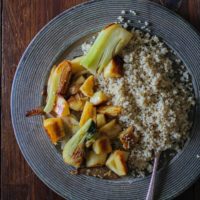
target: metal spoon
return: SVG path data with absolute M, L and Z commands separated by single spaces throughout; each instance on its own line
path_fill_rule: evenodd
M 154 196 L 155 187 L 156 179 L 156 174 L 159 161 L 160 156 L 160 152 L 156 153 L 155 155 L 153 167 L 153 170 L 149 186 L 147 196 L 146 195 L 146 200 L 153 200 Z

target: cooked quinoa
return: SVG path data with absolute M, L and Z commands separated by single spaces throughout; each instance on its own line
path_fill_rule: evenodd
M 97 78 L 99 88 L 111 97 L 112 104 L 122 107 L 122 113 L 119 117 L 119 123 L 124 127 L 132 126 L 140 139 L 139 143 L 132 148 L 130 154 L 128 163 L 133 175 L 140 176 L 144 176 L 145 172 L 152 172 L 152 161 L 154 157 L 153 152 L 158 151 L 163 151 L 170 149 L 176 152 L 180 151 L 184 142 L 187 138 L 192 124 L 189 120 L 188 114 L 195 103 L 193 93 L 191 80 L 190 76 L 182 62 L 178 59 L 176 55 L 170 51 L 168 47 L 156 36 L 151 36 L 147 32 L 146 34 L 138 30 L 133 30 L 133 38 L 127 47 L 123 51 L 121 55 L 124 61 L 123 69 L 125 74 L 120 78 L 109 78 L 105 79 L 102 74 L 95 77 Z M 83 53 L 87 53 L 91 45 L 90 43 L 85 43 L 82 46 Z

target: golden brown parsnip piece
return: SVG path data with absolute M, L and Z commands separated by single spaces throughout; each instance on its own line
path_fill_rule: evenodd
M 112 147 L 110 141 L 108 137 L 103 136 L 101 137 L 94 142 L 93 146 L 93 150 L 96 154 L 109 153 L 112 151 Z
M 43 121 L 43 125 L 46 132 L 51 140 L 53 144 L 55 144 L 61 139 L 65 136 L 64 127 L 63 123 L 61 118 L 48 118 Z
M 94 87 L 94 77 L 92 74 L 91 77 L 90 75 L 82 85 L 80 88 L 80 90 L 84 95 L 88 97 L 92 97 L 94 93 L 93 89 Z
M 86 159 L 86 167 L 93 167 L 102 166 L 104 165 L 106 161 L 107 155 L 106 153 L 96 154 L 95 152 L 91 151 L 90 151 L 87 156 Z
M 109 137 L 111 139 L 113 139 L 117 137 L 122 130 L 121 126 L 117 123 L 116 119 L 114 119 L 112 120 L 100 128 L 99 131 L 100 133 L 105 135 Z
M 62 96 L 58 95 L 56 99 L 56 103 L 54 108 L 53 111 L 60 117 L 62 117 L 70 115 L 70 113 L 69 106 L 66 100 Z
M 124 151 L 119 150 L 115 150 L 114 153 L 111 154 L 106 162 L 106 166 L 118 175 L 120 176 L 124 176 L 128 174 L 127 173 L 128 171 L 126 162 L 128 157 L 128 153 Z
M 119 116 L 122 110 L 123 109 L 119 106 L 111 106 L 107 105 L 105 106 L 100 106 L 97 110 L 97 112 L 103 114 L 114 117 Z
M 79 125 L 80 123 L 80 127 L 82 127 L 85 123 L 86 122 L 91 118 L 92 120 L 96 122 L 96 109 L 93 105 L 93 104 L 87 101 L 85 104 L 81 117 L 80 121 Z

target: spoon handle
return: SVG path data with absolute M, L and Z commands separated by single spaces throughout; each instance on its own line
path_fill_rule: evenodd
M 153 200 L 154 196 L 155 186 L 156 174 L 159 161 L 160 153 L 157 153 L 155 156 L 153 168 L 153 170 L 149 186 L 148 191 L 146 198 L 146 200 Z

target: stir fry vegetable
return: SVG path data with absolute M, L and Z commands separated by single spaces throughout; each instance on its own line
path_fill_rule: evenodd
M 109 106 L 101 106 L 98 108 L 98 112 L 102 114 L 103 114 L 114 117 L 119 116 L 122 110 L 123 109 L 119 106 L 111 106 L 107 105 Z
M 84 149 L 84 145 L 86 137 L 90 128 L 93 124 L 93 123 L 92 119 L 89 119 L 79 131 L 74 135 L 72 137 L 66 144 L 64 147 L 63 152 L 63 158 L 66 163 L 73 166 L 77 168 L 80 167 L 84 159 L 85 150 Z
M 88 119 L 92 118 L 96 123 L 96 109 L 93 105 L 92 103 L 88 102 L 86 102 L 81 116 L 80 121 L 80 127 L 82 127 L 88 120 Z
M 86 166 L 89 167 L 93 167 L 102 166 L 104 165 L 106 161 L 107 155 L 106 153 L 98 154 L 97 154 L 92 151 L 87 155 Z
M 103 136 L 101 137 L 97 140 L 95 142 L 93 145 L 93 150 L 96 154 L 107 153 L 113 152 L 112 151 L 112 147 L 110 141 L 108 137 Z
M 99 128 L 106 124 L 106 119 L 104 114 L 97 114 L 97 127 Z
M 115 152 L 110 155 L 106 163 L 106 166 L 118 175 L 121 176 L 122 176 L 126 175 L 128 171 L 126 163 L 128 157 L 128 153 L 124 151 L 118 150 L 115 151 Z
M 122 63 L 120 59 L 117 58 L 119 57 L 114 57 L 108 64 L 105 68 L 103 74 L 104 72 L 104 77 L 107 78 L 117 78 L 122 77 L 123 73 L 122 68 Z
M 100 133 L 105 135 L 109 137 L 111 139 L 112 139 L 118 136 L 119 134 L 122 130 L 121 126 L 116 122 L 116 119 L 114 119 L 112 120 L 103 126 L 99 129 Z
M 57 94 L 62 94 L 62 95 L 66 93 L 67 88 L 71 75 L 71 66 L 69 62 L 65 60 L 59 64 L 58 67 L 54 66 L 51 71 L 51 73 L 48 81 L 47 92 L 48 96 L 47 97 L 47 101 L 46 105 L 44 109 L 44 112 L 49 113 L 51 112 L 54 106 Z
M 70 112 L 68 103 L 62 96 L 58 95 L 56 99 L 56 103 L 54 108 L 54 112 L 60 117 L 62 117 L 70 115 Z
M 93 144 L 95 141 L 97 136 L 97 132 L 96 125 L 93 120 L 92 123 L 88 131 L 88 133 L 86 137 L 86 147 L 92 146 L 90 145 Z
M 50 119 L 45 119 L 43 122 L 43 123 L 45 130 L 52 142 L 52 143 L 56 144 L 59 140 L 65 136 L 64 125 L 61 118 L 48 118 Z
M 103 92 L 101 91 L 99 91 L 95 93 L 94 94 L 91 98 L 90 101 L 93 105 L 99 105 L 106 102 L 108 99 L 107 95 Z
M 94 90 L 93 92 L 94 84 L 94 76 L 92 75 L 87 78 L 87 79 L 80 88 L 80 90 L 85 96 L 89 97 L 93 96 Z
M 123 28 L 118 24 L 111 24 L 104 28 L 100 33 L 95 41 L 93 45 L 90 49 L 88 53 L 81 61 L 81 65 L 83 66 L 89 71 L 93 74 L 96 74 L 96 72 L 100 73 L 104 68 L 111 60 L 114 56 L 118 54 L 122 49 L 122 48 L 126 46 L 132 37 L 132 34 Z
M 80 71 L 84 70 L 84 67 L 80 64 L 81 60 L 85 57 L 83 56 L 79 56 L 81 57 L 74 58 L 74 59 L 70 61 L 72 68 L 72 73 L 74 74 L 78 72 L 82 72 Z

